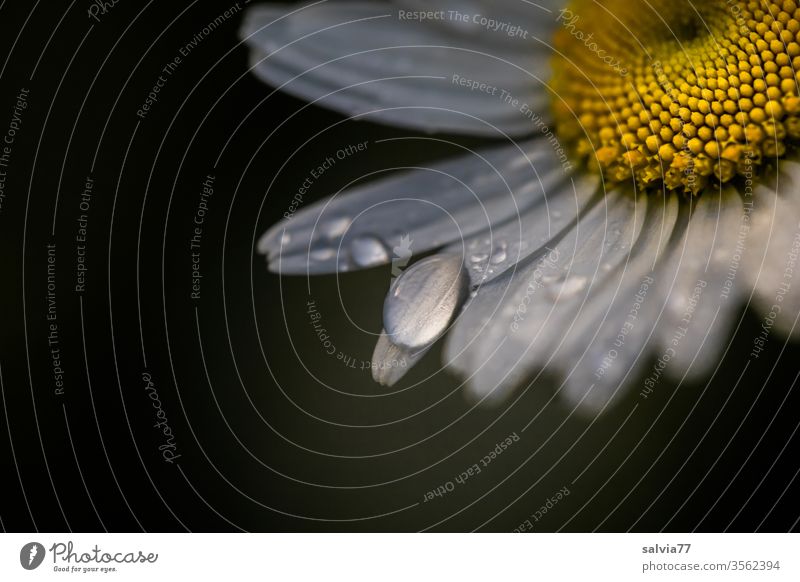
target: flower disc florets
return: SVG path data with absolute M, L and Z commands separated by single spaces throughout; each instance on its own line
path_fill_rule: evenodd
M 698 194 L 712 181 L 725 183 L 740 175 L 747 175 L 783 156 L 800 138 L 800 98 L 798 94 L 798 72 L 800 68 L 800 11 L 796 2 L 752 2 L 728 0 L 577 0 L 558 15 L 559 28 L 555 41 L 557 53 L 553 83 L 555 118 L 560 135 L 574 144 L 575 154 L 584 159 L 595 159 L 606 180 L 613 183 L 633 179 L 642 187 L 661 186 Z

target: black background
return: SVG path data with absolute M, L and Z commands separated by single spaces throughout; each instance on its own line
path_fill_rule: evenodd
M 320 199 L 370 171 L 433 160 L 456 152 L 452 146 L 374 140 L 416 134 L 348 120 L 273 91 L 248 74 L 247 52 L 236 37 L 241 11 L 201 41 L 170 76 L 145 120 L 136 115 L 162 70 L 195 35 L 234 3 L 121 0 L 96 22 L 88 17 L 89 2 L 16 2 L 0 7 L 0 43 L 5 62 L 0 75 L 0 132 L 6 132 L 20 88 L 31 92 L 14 145 L 0 218 L 2 275 L 0 317 L 2 528 L 8 531 L 417 531 L 512 531 L 565 485 L 571 491 L 533 528 L 537 531 L 688 531 L 785 531 L 798 526 L 798 348 L 773 335 L 764 354 L 741 372 L 760 321 L 745 311 L 730 349 L 710 384 L 660 385 L 646 402 L 632 394 L 600 419 L 579 417 L 549 398 L 557 385 L 545 377 L 500 408 L 473 409 L 460 392 L 458 379 L 438 370 L 441 351 L 437 348 L 393 390 L 378 387 L 365 370 L 347 368 L 323 352 L 308 324 L 305 301 L 314 298 L 339 349 L 362 361 L 370 358 L 390 277 L 388 267 L 339 277 L 281 278 L 269 273 L 253 248 L 258 234 L 281 218 L 308 170 L 339 148 L 369 139 L 369 149 L 328 171 L 308 195 Z M 56 244 L 58 327 L 65 393 L 56 395 L 48 343 L 47 244 Z M 216 178 L 202 241 L 202 293 L 192 300 L 189 240 L 203 182 L 210 173 Z M 86 291 L 75 293 L 76 235 L 80 199 L 87 175 L 94 179 L 88 230 Z M 424 503 L 425 493 L 455 478 L 514 431 L 522 438 L 480 474 L 441 498 Z M 145 389 L 144 373 L 152 377 L 181 457 L 165 463 L 153 403 Z

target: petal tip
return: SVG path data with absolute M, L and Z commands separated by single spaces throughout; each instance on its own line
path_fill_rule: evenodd
M 384 329 L 381 334 L 374 350 L 372 360 L 372 378 L 382 386 L 391 387 L 401 380 L 414 365 L 427 353 L 428 348 L 414 352 L 393 344 Z

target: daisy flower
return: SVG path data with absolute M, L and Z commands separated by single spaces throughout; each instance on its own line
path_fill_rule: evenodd
M 644 399 L 666 379 L 702 379 L 714 373 L 738 325 L 742 306 L 753 306 L 763 321 L 749 357 L 756 358 L 767 343 L 795 334 L 800 303 L 800 208 L 797 142 L 800 137 L 800 10 L 797 3 L 724 0 L 576 0 L 572 2 L 509 0 L 359 2 L 331 0 L 297 7 L 270 5 L 251 8 L 240 33 L 250 47 L 252 72 L 271 86 L 350 117 L 407 128 L 422 145 L 433 133 L 478 136 L 500 142 L 426 167 L 380 177 L 293 212 L 266 232 L 258 245 L 272 271 L 284 275 L 332 274 L 389 264 L 405 249 L 416 258 L 397 272 L 383 306 L 384 329 L 373 354 L 375 380 L 391 386 L 442 337 L 443 365 L 463 378 L 466 391 L 480 402 L 499 401 L 543 371 L 557 374 L 559 396 L 583 410 L 601 411 L 624 389 L 633 387 Z

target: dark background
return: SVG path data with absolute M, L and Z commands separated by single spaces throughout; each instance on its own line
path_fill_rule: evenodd
M 361 361 L 370 359 L 390 278 L 389 267 L 340 277 L 282 279 L 269 273 L 253 248 L 258 235 L 282 216 L 310 168 L 341 147 L 370 139 L 368 151 L 337 165 L 313 186 L 308 199 L 322 198 L 364 174 L 384 167 L 429 161 L 455 152 L 412 142 L 374 144 L 375 139 L 416 134 L 348 120 L 272 91 L 247 73 L 247 50 L 237 42 L 241 11 L 201 41 L 170 76 L 145 120 L 136 115 L 162 70 L 195 35 L 234 3 L 121 0 L 96 22 L 88 17 L 89 2 L 14 1 L 1 7 L 0 134 L 5 132 L 21 87 L 31 91 L 14 145 L 0 218 L 2 285 L 0 289 L 0 455 L 3 481 L 0 521 L 6 531 L 410 531 L 512 531 L 565 486 L 571 492 L 533 526 L 536 531 L 687 531 L 785 531 L 798 525 L 798 348 L 773 335 L 765 352 L 736 383 L 760 321 L 749 313 L 711 384 L 659 385 L 654 396 L 642 402 L 633 394 L 600 419 L 579 418 L 557 403 L 546 405 L 555 385 L 544 379 L 501 408 L 473 409 L 459 391 L 457 380 L 443 372 L 417 385 L 440 366 L 438 347 L 392 391 L 375 385 L 366 370 L 350 369 L 324 353 L 308 324 L 305 303 L 312 296 L 338 349 Z M 216 176 L 201 249 L 202 297 L 193 301 L 189 241 L 204 179 Z M 56 244 L 56 306 L 64 392 L 56 394 L 48 343 L 47 244 Z M 86 290 L 76 293 L 76 220 L 87 175 L 95 180 L 88 223 Z M 488 467 L 446 496 L 423 503 L 425 493 L 454 479 L 515 431 L 522 438 Z M 180 457 L 166 463 L 144 374 L 152 379 Z

